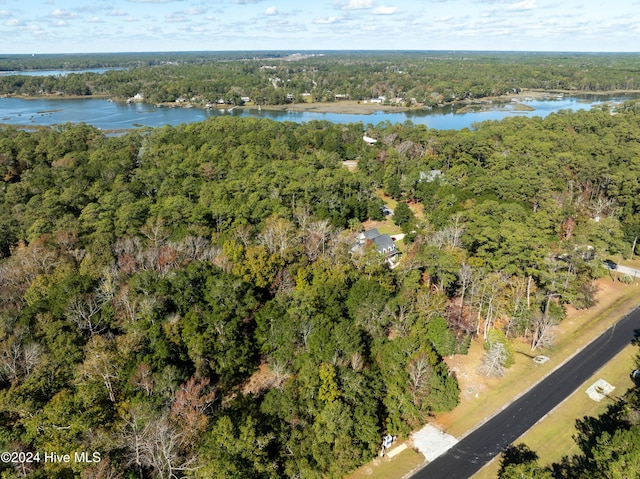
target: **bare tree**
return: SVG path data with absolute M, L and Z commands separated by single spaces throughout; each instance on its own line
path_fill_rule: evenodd
M 428 243 L 440 249 L 445 249 L 450 250 L 460 248 L 462 245 L 462 235 L 464 232 L 464 223 L 461 214 L 457 214 L 453 216 L 451 223 L 441 230 L 433 233 L 428 239 Z
M 414 405 L 419 408 L 421 407 L 424 400 L 428 395 L 430 390 L 429 381 L 433 371 L 427 353 L 420 353 L 409 361 L 407 368 L 409 379 L 409 388 Z
M 40 362 L 43 354 L 43 349 L 41 345 L 35 342 L 28 342 L 26 330 L 18 329 L 0 344 L 0 377 L 12 382 L 28 378 Z
M 108 325 L 105 319 L 100 313 L 103 305 L 98 301 L 96 294 L 90 294 L 85 296 L 80 296 L 73 298 L 67 307 L 66 312 L 67 318 L 75 323 L 80 329 L 89 331 L 91 335 L 99 334 L 105 331 Z
M 606 198 L 601 192 L 597 197 L 590 202 L 590 206 L 593 212 L 593 218 L 597 220 L 601 218 L 603 214 L 609 214 L 615 211 L 615 207 L 616 203 L 615 199 L 611 198 Z
M 35 342 L 31 342 L 23 346 L 23 370 L 25 378 L 29 377 L 37 365 L 39 364 L 43 354 L 43 348 L 40 344 Z
M 275 360 L 269 363 L 269 369 L 274 377 L 274 386 L 280 390 L 284 390 L 284 385 L 286 381 L 291 375 L 285 363 L 279 360 Z
M 552 345 L 555 339 L 555 327 L 558 323 L 558 319 L 553 316 L 550 312 L 550 305 L 553 297 L 559 297 L 559 294 L 553 293 L 548 293 L 544 312 L 535 314 L 533 318 L 532 331 L 531 350 L 534 351 L 540 347 L 548 347 Z
M 351 249 L 353 246 L 354 240 L 352 232 L 347 230 L 334 230 L 330 235 L 325 250 L 326 255 L 330 261 L 332 266 L 336 266 L 348 264 L 351 260 Z
M 144 390 L 147 396 L 149 396 L 152 394 L 154 387 L 154 381 L 152 376 L 152 372 L 150 366 L 143 362 L 141 362 L 136 369 L 130 380 L 133 385 L 140 389 Z
M 308 259 L 312 262 L 316 260 L 320 254 L 324 254 L 327 241 L 331 230 L 331 226 L 327 220 L 320 220 L 322 221 L 308 222 L 303 230 L 303 245 Z
M 415 306 L 418 314 L 428 320 L 436 316 L 446 317 L 446 315 L 448 304 L 448 299 L 445 293 L 439 292 L 435 292 L 428 288 L 422 288 L 417 292 Z
M 272 218 L 268 219 L 262 233 L 258 237 L 259 242 L 266 247 L 270 253 L 277 253 L 282 257 L 286 250 L 293 246 L 297 240 L 294 224 L 284 218 Z
M 289 270 L 289 268 L 285 267 L 280 270 L 275 277 L 274 282 L 271 288 L 271 292 L 281 292 L 281 293 L 293 291 L 295 287 L 295 281 Z
M 294 213 L 296 221 L 300 229 L 304 231 L 308 225 L 309 222 L 311 222 L 311 216 L 310 209 L 308 205 L 307 205 L 297 207 Z
M 391 327 L 395 333 L 402 337 L 407 336 L 409 333 L 410 328 L 413 321 L 413 317 L 415 310 L 414 302 L 410 301 L 408 303 L 402 302 L 391 305 L 388 303 L 385 307 L 384 315 L 390 317 L 391 321 Z
M 461 318 L 463 311 L 465 298 L 465 294 L 470 284 L 473 279 L 473 271 L 471 267 L 466 263 L 461 265 L 459 270 L 458 275 L 460 287 L 460 302 L 459 315 Z
M 125 284 L 120 290 L 114 301 L 114 305 L 119 317 L 124 319 L 125 323 L 132 324 L 137 320 L 140 303 L 139 299 L 131 294 L 129 286 Z
M 197 456 L 193 454 L 183 454 L 184 438 L 171 424 L 166 415 L 157 419 L 153 419 L 145 425 L 141 435 L 140 452 L 140 458 L 142 465 L 146 466 L 154 472 L 156 477 L 160 479 L 181 479 L 186 473 L 196 471 Z
M 512 276 L 509 281 L 506 289 L 507 301 L 507 314 L 509 319 L 507 324 L 504 329 L 507 336 L 517 333 L 520 329 L 522 325 L 522 319 L 528 309 L 526 301 L 527 291 L 529 287 L 528 280 L 525 276 Z
M 49 272 L 58 264 L 58 257 L 56 251 L 47 248 L 39 244 L 31 244 L 26 248 L 22 249 L 17 256 L 21 262 L 25 272 L 27 272 L 31 280 L 35 279 L 37 275 Z
M 487 376 L 496 376 L 500 377 L 503 376 L 506 369 L 506 365 L 508 360 L 508 354 L 507 349 L 504 343 L 497 341 L 491 343 L 488 350 L 484 356 L 482 364 L 479 369 L 481 373 L 485 374 Z
M 214 249 L 210 243 L 204 238 L 197 236 L 186 236 L 181 242 L 175 245 L 175 248 L 184 256 L 189 260 L 209 260 L 213 258 L 213 251 Z
M 100 304 L 113 301 L 118 291 L 119 279 L 119 273 L 118 268 L 114 265 L 112 265 L 103 269 L 100 283 L 96 290 L 96 299 Z
M 164 244 L 164 243 L 170 235 L 170 230 L 166 226 L 165 221 L 159 218 L 153 219 L 149 218 L 139 231 L 151 242 L 152 247 L 157 248 Z
M 125 348 L 119 348 L 114 340 L 107 339 L 99 335 L 93 335 L 87 344 L 86 348 L 85 361 L 80 367 L 78 378 L 80 384 L 95 381 L 103 384 L 107 392 L 110 401 L 115 403 L 117 387 L 121 375 L 122 357 L 127 355 Z
M 309 321 L 305 321 L 300 324 L 300 337 L 301 337 L 305 352 L 306 351 L 308 351 L 308 341 L 311 334 L 313 330 L 313 324 Z
M 249 225 L 241 225 L 236 229 L 235 233 L 235 237 L 242 243 L 245 248 L 251 244 L 251 240 L 253 233 L 253 228 Z
M 20 343 L 15 336 L 3 342 L 0 352 L 0 373 L 2 377 L 9 381 L 13 381 L 17 379 L 21 376 L 21 370 L 22 348 Z
M 134 256 L 138 254 L 143 248 L 142 243 L 139 237 L 135 236 L 130 236 L 117 239 L 112 248 L 115 256 L 128 255 Z
M 124 430 L 122 434 L 122 441 L 127 450 L 125 467 L 135 466 L 140 476 L 142 476 L 142 470 L 146 465 L 144 462 L 143 443 L 145 439 L 144 432 L 144 424 L 148 419 L 149 413 L 145 411 L 141 405 L 130 409 L 124 417 Z
M 479 334 L 482 326 L 483 338 L 486 340 L 489 330 L 493 328 L 494 321 L 503 313 L 504 303 L 504 290 L 507 284 L 507 281 L 503 274 L 497 273 L 490 273 L 483 278 L 480 282 L 481 290 L 478 297 L 478 302 L 476 306 L 477 314 L 476 334 Z

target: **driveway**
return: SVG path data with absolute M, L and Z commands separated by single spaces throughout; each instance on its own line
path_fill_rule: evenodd
M 610 261 L 604 263 L 607 268 L 612 271 L 620 272 L 620 273 L 629 275 L 633 277 L 640 277 L 640 269 L 637 269 L 617 264 Z

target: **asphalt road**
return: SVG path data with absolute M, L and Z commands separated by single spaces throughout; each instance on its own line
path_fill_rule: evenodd
M 626 316 L 559 368 L 495 416 L 466 436 L 451 449 L 414 474 L 412 479 L 460 479 L 469 478 L 531 427 L 540 419 L 571 394 L 633 340 L 640 329 L 640 309 L 636 309 Z M 491 405 L 487 404 L 487 410 L 491 409 Z

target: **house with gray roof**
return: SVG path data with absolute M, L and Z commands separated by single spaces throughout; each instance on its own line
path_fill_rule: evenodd
M 361 251 L 366 247 L 373 244 L 379 252 L 384 255 L 390 266 L 393 266 L 396 259 L 399 253 L 393 239 L 387 234 L 381 234 L 377 228 L 373 228 L 362 232 L 356 237 L 356 243 L 352 248 L 351 252 Z

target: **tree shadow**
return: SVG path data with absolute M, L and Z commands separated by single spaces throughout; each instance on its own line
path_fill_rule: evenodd
M 510 445 L 503 451 L 502 456 L 499 477 L 504 473 L 506 468 L 511 465 L 523 464 L 538 461 L 538 454 L 523 443 L 515 445 Z

